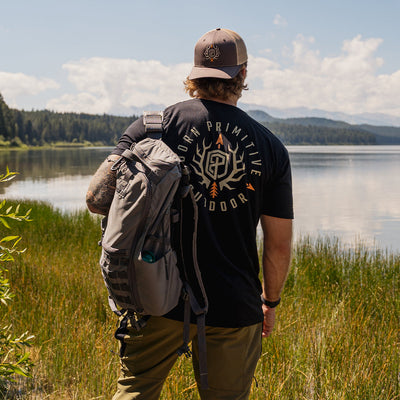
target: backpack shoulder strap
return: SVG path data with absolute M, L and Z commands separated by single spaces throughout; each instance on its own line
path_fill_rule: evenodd
M 146 131 L 148 137 L 155 139 L 161 139 L 163 130 L 162 125 L 163 118 L 163 114 L 162 110 L 157 112 L 144 112 L 143 115 L 143 121 L 145 128 L 145 133 Z
M 178 237 L 183 233 L 182 227 L 183 213 L 182 200 L 189 194 L 193 209 L 192 255 L 193 259 L 191 263 L 194 270 L 198 286 L 200 290 L 200 302 L 197 298 L 189 284 L 184 260 L 183 253 L 179 254 L 181 258 L 180 267 L 182 273 L 183 283 L 184 319 L 183 344 L 178 350 L 179 355 L 185 354 L 189 357 L 191 353 L 188 346 L 189 342 L 190 310 L 192 310 L 197 319 L 199 359 L 200 384 L 203 389 L 208 389 L 207 355 L 206 350 L 205 325 L 205 316 L 208 310 L 208 301 L 201 277 L 200 270 L 197 261 L 196 240 L 198 211 L 197 206 L 189 181 L 189 171 L 186 166 L 182 165 L 182 179 L 180 187 L 179 200 L 180 225 Z M 163 130 L 162 126 L 163 116 L 163 112 L 143 112 L 143 121 L 148 138 L 161 139 Z M 182 240 L 180 236 L 179 244 L 182 248 Z

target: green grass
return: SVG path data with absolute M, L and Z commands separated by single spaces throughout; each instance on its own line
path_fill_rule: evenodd
M 379 249 L 369 250 L 360 245 L 357 249 L 347 250 L 336 238 L 304 238 L 295 244 L 291 271 L 285 289 L 282 303 L 277 310 L 277 321 L 273 336 L 263 341 L 263 353 L 257 369 L 250 399 L 298 400 L 303 399 L 389 400 L 400 399 L 400 256 Z M 20 381 L 14 389 L 14 398 L 10 395 L 5 398 L 38 399 L 110 399 L 115 389 L 118 367 L 117 344 L 113 337 L 116 319 L 108 307 L 106 292 L 98 265 L 100 249 L 97 244 L 100 236 L 99 219 L 82 212 L 67 216 L 42 203 L 25 203 L 21 208 L 32 208 L 33 222 L 13 224 L 11 232 L 23 235 L 22 244 L 28 248 L 9 268 L 11 287 L 16 296 L 4 315 L 0 316 L 0 322 L 12 321 L 16 333 L 28 331 L 36 337 L 30 354 L 35 364 L 33 379 Z M 189 360 L 180 358 L 163 388 L 162 399 L 199 399 Z

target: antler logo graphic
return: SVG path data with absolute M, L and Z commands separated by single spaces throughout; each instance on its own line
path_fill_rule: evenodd
M 228 185 L 232 182 L 236 182 L 240 181 L 245 174 L 245 165 L 243 161 L 244 157 L 243 153 L 239 156 L 237 155 L 238 149 L 238 144 L 236 144 L 235 150 L 232 150 L 230 146 L 228 146 L 228 149 L 231 154 L 232 162 L 232 169 L 230 174 L 222 180 L 220 181 L 219 185 L 221 190 L 225 187 L 230 190 L 234 189 Z
M 235 190 L 230 184 L 241 181 L 245 173 L 244 153 L 238 154 L 238 144 L 236 144 L 236 148 L 232 149 L 230 145 L 228 145 L 228 153 L 218 149 L 209 151 L 212 145 L 213 144 L 206 145 L 204 139 L 202 149 L 196 144 L 196 153 L 192 165 L 196 174 L 201 177 L 200 184 L 204 185 L 209 190 L 212 198 L 216 198 L 221 191 L 225 188 L 228 190 Z

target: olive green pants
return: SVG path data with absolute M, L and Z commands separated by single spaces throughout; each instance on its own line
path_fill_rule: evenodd
M 161 317 L 151 317 L 144 328 L 138 331 L 129 326 L 123 336 L 121 355 L 121 367 L 117 391 L 112 400 L 130 400 L 134 399 L 153 400 L 159 399 L 163 385 L 178 356 L 177 349 L 182 345 L 183 323 Z M 262 323 L 242 328 L 230 328 L 206 327 L 207 359 L 209 389 L 205 390 L 201 389 L 199 383 L 197 340 L 197 325 L 190 325 L 190 337 L 192 341 L 193 359 L 193 366 L 200 396 L 202 400 L 244 400 L 248 398 L 256 366 L 261 353 Z

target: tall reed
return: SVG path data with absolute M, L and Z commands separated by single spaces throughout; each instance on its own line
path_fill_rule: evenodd
M 277 322 L 273 335 L 263 341 L 263 352 L 257 369 L 250 399 L 277 399 L 281 400 L 306 399 L 351 399 L 392 400 L 400 398 L 400 256 L 380 249 L 369 250 L 361 244 L 352 249 L 347 249 L 335 238 L 305 238 L 299 240 L 295 245 L 291 270 L 285 289 L 282 303 L 277 310 Z M 19 382 L 19 395 L 7 398 L 36 399 L 111 399 L 115 386 L 118 370 L 117 344 L 113 336 L 116 320 L 108 308 L 106 292 L 98 266 L 100 229 L 98 219 L 85 212 L 65 215 L 46 204 L 22 202 L 26 208 L 32 208 L 33 222 L 12 226 L 13 232 L 21 234 L 28 249 L 10 268 L 9 277 L 16 297 L 6 315 L 0 316 L 0 320 L 11 321 L 17 331 L 28 331 L 36 336 L 32 357 L 35 364 L 33 380 Z M 162 399 L 199 399 L 189 359 L 183 359 L 178 360 L 163 389 Z

